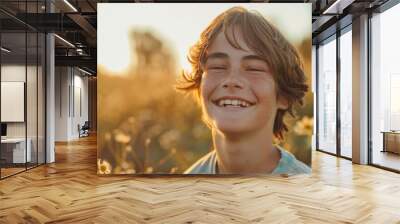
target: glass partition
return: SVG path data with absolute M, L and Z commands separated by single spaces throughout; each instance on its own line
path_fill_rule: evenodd
M 0 177 L 1 179 L 37 166 L 37 165 L 45 163 L 45 60 L 46 56 L 45 49 L 45 35 L 34 28 L 18 20 L 7 14 L 0 12 L 0 39 L 1 55 L 0 59 L 1 103 L 0 107 L 1 133 L 2 135 L 0 147 Z M 44 1 L 11 1 L 5 2 L 1 1 L 0 7 L 15 8 L 16 3 L 18 5 L 16 13 L 39 13 L 43 11 Z
M 27 137 L 28 147 L 27 149 L 31 151 L 30 156 L 31 157 L 27 164 L 28 168 L 33 167 L 37 165 L 38 149 L 37 133 L 38 131 L 38 110 L 38 104 L 37 100 L 38 96 L 38 90 L 37 86 L 38 82 L 38 66 L 37 68 L 38 58 L 37 54 L 38 52 L 37 45 L 38 37 L 36 32 L 28 32 L 27 35 L 27 97 L 26 101 L 27 105 Z
M 1 150 L 2 168 L 1 172 L 2 178 L 26 170 L 26 162 L 30 162 L 31 152 L 29 149 L 30 141 L 27 145 L 26 104 L 26 93 L 27 87 L 26 82 L 27 78 L 26 53 L 26 32 L 4 33 L 1 34 L 1 45 L 2 49 L 1 64 L 1 119 L 3 130 L 1 144 Z
M 45 153 L 45 118 L 45 95 L 46 91 L 45 90 L 46 86 L 45 81 L 46 81 L 45 76 L 45 62 L 46 58 L 45 45 L 46 44 L 45 35 L 42 33 L 38 33 L 38 61 L 37 68 L 38 72 L 37 77 L 37 85 L 38 95 L 37 99 L 38 103 L 37 108 L 37 127 L 38 131 L 37 138 L 38 151 L 37 160 L 38 164 L 44 164 L 46 156 Z

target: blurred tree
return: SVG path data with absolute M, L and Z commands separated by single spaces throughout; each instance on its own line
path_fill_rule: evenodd
M 131 74 L 144 75 L 144 70 L 147 76 L 158 74 L 174 75 L 176 71 L 176 66 L 174 58 L 171 53 L 171 51 L 162 40 L 150 31 L 146 31 L 132 30 L 130 34 L 130 40 L 132 51 L 132 59 L 133 59 L 131 67 L 132 69 Z

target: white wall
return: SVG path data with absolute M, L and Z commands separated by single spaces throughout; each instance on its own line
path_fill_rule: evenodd
M 26 73 L 25 68 L 26 70 L 25 65 L 2 65 L 1 68 L 1 81 L 12 81 L 25 82 L 25 75 Z M 25 123 L 23 122 L 14 122 L 10 123 L 7 123 L 7 137 L 25 137 Z M 28 67 L 28 70 L 32 69 L 32 67 Z M 1 110 L 5 110 L 7 108 L 1 108 Z
M 56 141 L 68 141 L 79 138 L 78 128 L 78 124 L 82 126 L 88 119 L 88 78 L 82 75 L 85 75 L 75 68 L 69 67 L 56 67 L 55 100 L 55 121 L 56 125 L 55 138 Z
M 69 106 L 68 101 L 69 100 L 68 91 L 70 80 L 69 82 L 70 77 L 68 75 L 68 67 L 56 67 L 55 70 L 55 141 L 68 141 L 68 118 L 69 114 L 68 110 Z
M 8 65 L 6 64 L 1 66 L 1 81 L 6 81 L 4 82 L 11 81 L 26 82 L 25 78 L 26 72 L 25 68 L 26 70 L 25 64 L 23 65 Z M 10 137 L 25 137 L 25 122 L 7 122 L 7 136 Z M 31 66 L 27 66 L 27 70 L 28 74 L 30 74 L 34 72 L 36 75 L 36 67 Z M 28 92 L 27 95 L 29 97 L 36 97 L 36 90 L 35 88 L 33 92 Z M 34 119 L 30 117 L 29 116 L 32 113 L 28 113 L 28 122 Z M 28 102 L 31 102 L 32 100 L 27 99 Z M 7 108 L 2 108 L 0 109 L 4 110 Z M 31 125 L 27 126 L 31 128 Z M 29 90 L 33 90 L 33 89 L 27 89 Z M 35 107 L 36 109 L 36 105 L 34 105 Z M 36 83 L 33 84 L 36 85 Z

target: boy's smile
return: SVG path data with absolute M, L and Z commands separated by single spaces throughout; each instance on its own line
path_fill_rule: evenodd
M 255 104 L 251 102 L 239 97 L 233 96 L 225 96 L 211 101 L 216 105 L 222 107 L 228 107 L 232 106 L 235 107 L 239 107 L 246 108 L 251 106 Z
M 259 56 L 254 51 L 249 49 L 243 39 L 242 35 L 235 35 L 235 41 L 242 49 L 234 48 L 226 38 L 224 33 L 222 32 L 217 35 L 215 39 L 208 49 L 205 62 L 202 68 L 204 72 L 200 88 L 202 106 L 207 122 L 214 128 L 226 134 L 230 133 L 234 134 L 248 132 L 266 130 L 272 132 L 275 115 L 278 108 L 285 108 L 277 99 L 275 82 L 271 71 L 267 63 Z
M 245 116 L 248 111 L 252 109 L 252 108 L 255 104 L 240 97 L 232 96 L 225 96 L 221 97 L 216 100 L 211 100 L 212 104 L 213 102 L 213 107 L 218 107 L 213 111 L 217 112 L 217 111 L 223 115 L 228 117 L 229 116 L 233 116 L 232 118 L 235 119 L 234 117 L 235 116 L 237 117 L 236 119 L 240 119 L 240 116 Z M 243 113 L 242 115 L 239 113 Z

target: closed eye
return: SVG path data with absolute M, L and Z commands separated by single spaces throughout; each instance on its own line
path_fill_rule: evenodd
M 226 67 L 219 66 L 215 66 L 213 67 L 209 67 L 209 69 L 214 69 L 219 70 L 226 69 Z
M 217 72 L 219 72 L 227 70 L 229 68 L 225 65 L 221 64 L 211 64 L 207 66 L 206 65 L 206 70 Z
M 265 70 L 261 68 L 248 68 L 245 70 L 249 71 L 260 72 L 265 72 Z

